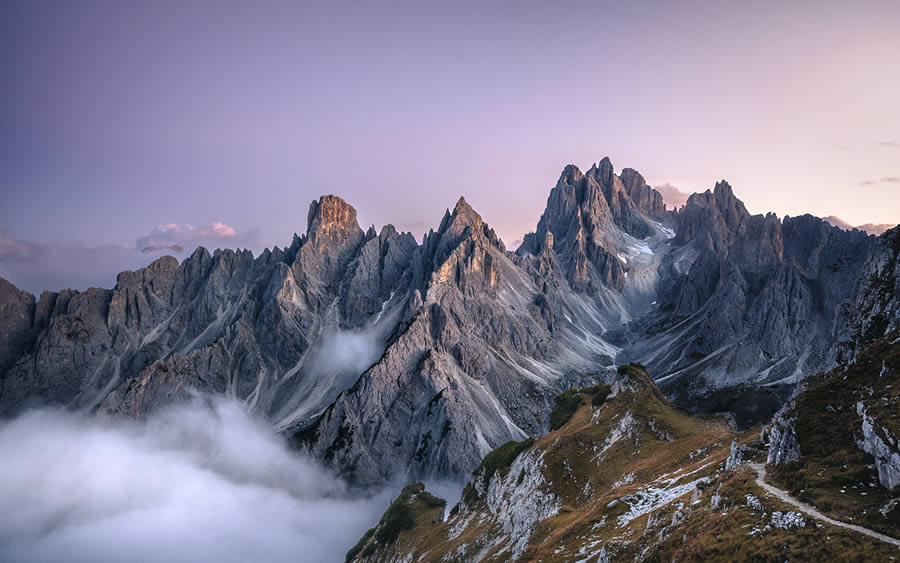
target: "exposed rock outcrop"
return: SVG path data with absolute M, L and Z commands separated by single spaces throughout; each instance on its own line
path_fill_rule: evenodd
M 625 268 L 616 255 L 612 234 L 613 213 L 603 189 L 596 179 L 609 182 L 606 186 L 612 196 L 616 197 L 625 191 L 618 179 L 611 176 L 611 168 L 604 166 L 602 170 L 594 166 L 586 176 L 575 165 L 569 165 L 563 171 L 555 187 L 551 190 L 546 209 L 538 223 L 536 232 L 527 234 L 517 252 L 520 256 L 525 254 L 540 255 L 549 243 L 561 266 L 561 274 L 575 291 L 596 291 L 602 287 L 621 288 L 624 278 Z M 622 216 L 628 204 L 623 198 L 614 202 L 617 215 Z
M 29 344 L 35 329 L 35 299 L 31 294 L 19 290 L 6 280 L 0 278 L 0 373 L 3 373 L 6 369 L 23 355 Z
M 793 420 L 788 414 L 789 409 L 779 413 L 770 425 L 764 428 L 761 438 L 763 442 L 768 444 L 768 452 L 767 463 L 779 465 L 800 459 L 801 455 Z
M 862 402 L 858 402 L 856 406 L 857 414 L 862 417 L 862 438 L 856 442 L 858 447 L 874 457 L 880 483 L 887 489 L 893 489 L 900 485 L 900 441 L 885 427 L 879 425 L 867 412 Z
M 363 233 L 356 221 L 356 211 L 337 196 L 324 196 L 309 207 L 307 236 L 295 237 L 290 248 L 267 250 L 255 259 L 249 251 L 218 250 L 212 254 L 201 247 L 180 264 L 168 255 L 140 270 L 120 273 L 114 290 L 91 289 L 85 292 L 44 293 L 34 308 L 29 352 L 3 374 L 0 412 L 13 413 L 32 404 L 65 404 L 75 407 L 141 416 L 186 394 L 188 387 L 236 397 L 281 428 L 303 423 L 322 410 L 367 367 L 378 358 L 391 331 L 395 328 L 402 303 L 388 299 L 410 284 L 409 266 L 416 243 L 413 237 L 385 227 L 380 235 Z M 323 358 L 334 346 L 355 348 L 339 361 Z
M 725 467 L 726 470 L 730 470 L 740 465 L 744 462 L 743 457 L 743 448 L 733 439 L 729 456 L 726 460 Z
M 844 363 L 853 361 L 861 349 L 874 340 L 900 328 L 900 301 L 897 297 L 900 293 L 900 225 L 885 232 L 877 238 L 875 246 L 866 262 L 851 296 L 841 307 L 834 328 L 834 345 L 833 356 L 837 362 Z
M 615 396 L 606 384 L 565 392 L 556 409 L 566 409 L 570 416 L 560 427 L 539 439 L 505 444 L 488 455 L 472 475 L 463 492 L 461 502 L 451 510 L 446 520 L 437 522 L 421 517 L 411 524 L 411 529 L 393 544 L 368 542 L 371 560 L 442 561 L 549 561 L 646 560 L 665 542 L 683 545 L 684 525 L 694 511 L 707 512 L 714 489 L 708 486 L 729 451 L 724 438 L 731 435 L 723 423 L 691 417 L 673 408 L 659 392 L 644 369 L 636 365 L 622 366 L 611 383 L 619 382 Z M 654 438 L 653 427 L 670 429 L 671 439 Z M 627 418 L 629 431 L 613 440 L 609 439 Z M 725 502 L 724 489 L 719 501 Z M 364 557 L 349 558 L 366 562 Z
M 629 327 L 635 343 L 626 349 L 626 356 L 646 363 L 654 372 L 670 374 L 659 379 L 662 389 L 681 403 L 706 412 L 734 411 L 739 425 L 745 427 L 768 419 L 790 395 L 794 386 L 807 375 L 831 367 L 830 350 L 838 307 L 852 292 L 875 238 L 858 231 L 845 232 L 811 216 L 777 218 L 774 214 L 750 216 L 725 183 L 719 183 L 714 193 L 695 194 L 678 215 L 679 230 L 672 251 L 661 264 L 660 308 Z M 760 398 L 758 385 L 766 386 Z
M 485 454 L 501 443 L 539 433 L 545 424 L 545 407 L 562 380 L 557 370 L 535 370 L 534 362 L 552 361 L 555 354 L 551 333 L 539 307 L 534 305 L 541 292 L 506 256 L 502 243 L 474 210 L 462 198 L 451 213 L 447 213 L 438 231 L 429 233 L 412 259 L 414 292 L 407 306 L 407 317 L 397 329 L 384 355 L 353 386 L 339 396 L 313 428 L 304 431 L 297 440 L 357 483 L 368 484 L 406 473 L 411 479 L 435 474 L 459 477 L 469 472 Z
M 678 216 L 678 227 L 675 239 L 676 244 L 684 244 L 695 240 L 700 248 L 722 255 L 727 254 L 729 248 L 734 240 L 744 227 L 750 216 L 743 204 L 734 194 L 731 186 L 724 180 L 716 183 L 713 191 L 692 194 Z
M 646 184 L 645 180 L 636 170 L 629 168 L 624 168 L 621 173 L 620 178 L 622 184 L 637 209 L 646 216 L 652 218 L 662 218 L 666 211 L 666 206 L 663 200 L 662 194 Z
M 498 472 L 492 477 L 486 491 L 486 501 L 489 511 L 500 524 L 508 542 L 506 547 L 510 550 L 512 560 L 519 559 L 527 547 L 532 533 L 538 522 L 559 513 L 560 500 L 552 491 L 543 474 L 543 461 L 541 456 L 533 452 L 527 452 L 517 457 L 505 474 Z

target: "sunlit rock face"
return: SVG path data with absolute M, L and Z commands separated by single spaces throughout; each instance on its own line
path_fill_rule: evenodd
M 705 412 L 732 412 L 740 427 L 767 419 L 782 405 L 801 378 L 847 356 L 833 351 L 837 339 L 845 349 L 865 326 L 883 330 L 896 315 L 895 290 L 873 297 L 862 289 L 873 278 L 886 288 L 896 281 L 896 229 L 877 240 L 859 231 L 842 231 L 811 215 L 794 218 L 749 214 L 726 181 L 690 198 L 679 211 L 667 211 L 659 193 L 631 168 L 617 174 L 607 157 L 583 171 L 567 165 L 549 194 L 543 215 L 515 253 L 509 252 L 486 221 L 462 198 L 421 241 L 392 227 L 361 229 L 354 208 L 337 196 L 324 196 L 309 206 L 306 233 L 255 257 L 248 251 L 198 249 L 181 263 L 166 256 L 140 270 L 120 273 L 115 288 L 42 294 L 38 299 L 0 282 L 0 414 L 8 416 L 38 404 L 66 405 L 75 409 L 141 418 L 198 391 L 237 399 L 303 448 L 359 484 L 381 483 L 401 472 L 415 478 L 466 476 L 486 453 L 503 443 L 543 433 L 551 399 L 564 388 L 600 379 L 616 364 L 636 360 L 648 366 L 662 389 L 681 405 Z M 852 315 L 861 309 L 871 313 L 863 319 Z
M 281 427 L 305 421 L 319 412 L 379 357 L 402 309 L 400 300 L 389 301 L 409 283 L 408 267 L 416 244 L 412 236 L 387 227 L 379 234 L 361 231 L 353 208 L 336 196 L 325 196 L 309 207 L 307 236 L 295 238 L 290 248 L 267 250 L 255 259 L 249 251 L 198 249 L 181 264 L 168 255 L 137 271 L 120 273 L 115 289 L 44 294 L 25 323 L 35 336 L 29 344 L 18 346 L 27 352 L 4 374 L 0 408 L 10 414 L 33 403 L 63 404 L 141 417 L 165 404 L 186 398 L 193 389 L 237 398 Z M 24 335 L 22 324 L 10 325 Z

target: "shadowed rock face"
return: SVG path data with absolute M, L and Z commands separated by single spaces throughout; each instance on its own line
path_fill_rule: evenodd
M 601 173 L 595 166 L 586 177 L 575 165 L 568 165 L 547 200 L 547 207 L 538 224 L 536 232 L 526 235 L 517 253 L 521 255 L 541 255 L 547 244 L 551 244 L 561 266 L 561 273 L 569 284 L 578 290 L 595 291 L 599 286 L 621 288 L 625 270 L 620 260 L 615 256 L 612 235 L 613 213 L 598 179 L 605 180 L 611 185 L 615 182 L 610 178 L 603 178 Z M 611 190 L 613 196 L 621 195 L 617 190 Z M 628 204 L 617 200 L 617 207 Z
M 897 297 L 900 293 L 900 227 L 895 227 L 880 235 L 863 268 L 853 292 L 849 299 L 841 305 L 834 329 L 834 339 L 835 345 L 831 356 L 840 363 L 853 361 L 860 350 L 873 341 L 900 328 L 900 302 Z
M 651 196 L 645 189 L 643 179 L 636 171 L 625 175 L 629 183 L 630 190 L 625 186 L 623 181 L 614 173 L 612 164 L 608 157 L 592 166 L 587 173 L 601 188 L 608 205 L 613 222 L 620 228 L 628 234 L 641 239 L 651 236 L 654 231 L 643 216 L 657 217 L 661 214 L 652 206 L 655 201 L 661 202 L 661 195 L 654 191 L 657 196 Z M 639 206 L 631 197 L 632 193 L 649 201 L 644 202 L 644 207 Z
M 33 335 L 35 320 L 35 298 L 26 292 L 18 290 L 15 286 L 4 279 L 0 279 L 0 371 L 4 371 L 22 355 Z
M 545 424 L 545 407 L 563 381 L 557 370 L 537 370 L 532 362 L 549 362 L 557 355 L 548 324 L 535 304 L 539 288 L 512 263 L 496 235 L 462 198 L 451 213 L 446 215 L 438 231 L 429 233 L 413 259 L 414 278 L 419 280 L 406 305 L 408 312 L 381 360 L 330 406 L 316 426 L 296 437 L 311 451 L 361 484 L 385 481 L 404 472 L 416 477 L 435 475 L 459 477 L 471 470 L 493 445 L 539 433 Z
M 713 191 L 692 194 L 679 214 L 677 234 L 674 242 L 683 244 L 696 240 L 699 247 L 721 255 L 726 253 L 731 244 L 750 216 L 741 201 L 735 197 L 731 187 L 725 180 L 716 184 Z
M 567 165 L 549 196 L 543 216 L 515 253 L 510 253 L 482 217 L 462 197 L 421 243 L 390 226 L 362 231 L 353 208 L 337 196 L 324 196 L 309 206 L 307 233 L 255 257 L 248 251 L 198 249 L 181 263 L 167 256 L 140 270 L 120 274 L 115 288 L 45 293 L 37 300 L 0 280 L 0 414 L 7 416 L 40 403 L 139 417 L 198 391 L 235 397 L 301 446 L 361 485 L 379 483 L 404 473 L 414 478 L 464 476 L 495 446 L 542 433 L 552 398 L 562 389 L 604 378 L 614 362 L 642 361 L 672 398 L 691 408 L 736 412 L 741 424 L 764 419 L 780 405 L 800 378 L 828 363 L 834 334 L 847 343 L 861 330 L 896 316 L 895 293 L 869 297 L 859 279 L 877 279 L 884 288 L 896 281 L 896 231 L 879 239 L 834 228 L 814 217 L 750 216 L 725 181 L 691 199 L 679 212 L 666 211 L 660 195 L 633 169 L 617 175 L 606 158 L 585 173 Z M 852 294 L 855 305 L 838 315 L 838 307 Z M 875 311 L 861 320 L 851 316 L 853 310 Z
M 624 168 L 619 178 L 625 190 L 639 212 L 650 218 L 659 218 L 663 217 L 666 211 L 666 206 L 660 193 L 648 185 L 642 176 L 636 170 L 629 168 Z
M 661 311 L 631 328 L 635 344 L 627 353 L 645 360 L 653 373 L 670 372 L 658 383 L 680 403 L 708 412 L 735 410 L 734 403 L 745 403 L 750 410 L 740 421 L 747 425 L 767 419 L 779 405 L 776 401 L 757 411 L 757 389 L 764 385 L 783 400 L 802 377 L 828 367 L 832 334 L 838 307 L 852 292 L 874 239 L 862 233 L 841 231 L 812 216 L 780 219 L 773 215 L 746 216 L 741 205 L 732 201 L 731 191 L 720 184 L 716 194 L 699 194 L 685 208 L 680 222 L 692 225 L 675 237 L 671 261 L 662 265 L 669 285 L 660 294 Z M 732 391 L 723 395 L 716 392 L 724 387 L 749 385 L 737 398 Z M 693 223 L 700 214 L 708 214 L 709 225 Z

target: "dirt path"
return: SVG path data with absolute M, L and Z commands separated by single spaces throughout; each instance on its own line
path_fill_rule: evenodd
M 799 501 L 790 496 L 787 492 L 777 488 L 765 482 L 766 470 L 764 464 L 747 464 L 755 470 L 757 475 L 756 484 L 783 501 L 793 506 L 802 512 L 816 519 L 821 520 L 829 524 L 851 530 L 871 537 L 890 544 L 900 547 L 900 540 L 885 535 L 857 525 L 847 523 L 833 519 L 823 514 L 810 505 Z

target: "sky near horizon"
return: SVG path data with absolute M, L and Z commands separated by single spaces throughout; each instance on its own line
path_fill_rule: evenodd
M 149 260 L 140 247 L 199 244 L 259 248 L 290 243 L 293 232 L 304 233 L 309 202 L 326 192 L 340 195 L 357 208 L 362 227 L 392 223 L 421 237 L 462 194 L 509 245 L 534 228 L 562 168 L 570 162 L 584 169 L 608 155 L 617 169 L 636 168 L 652 186 L 673 186 L 682 192 L 702 191 L 726 178 L 752 213 L 835 215 L 849 225 L 900 223 L 900 2 L 407 2 L 403 3 L 168 1 L 155 2 L 0 0 L 0 275 L 30 290 L 115 283 L 91 272 L 131 268 Z

